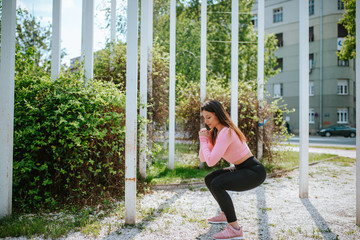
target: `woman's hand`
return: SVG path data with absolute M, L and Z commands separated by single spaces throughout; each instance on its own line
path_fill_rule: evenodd
M 210 137 L 210 131 L 205 128 L 202 128 L 199 132 L 199 136 L 201 136 Z

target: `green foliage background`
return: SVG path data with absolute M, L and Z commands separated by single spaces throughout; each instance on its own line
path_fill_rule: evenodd
M 125 94 L 113 83 L 94 80 L 85 88 L 81 75 L 77 73 L 65 74 L 52 81 L 48 74 L 39 68 L 34 71 L 36 56 L 30 52 L 25 55 L 21 53 L 17 54 L 16 68 L 14 142 L 14 193 L 15 205 L 23 209 L 30 207 L 34 208 L 47 207 L 53 208 L 62 202 L 82 204 L 92 204 L 108 196 L 122 196 L 124 188 L 124 150 Z

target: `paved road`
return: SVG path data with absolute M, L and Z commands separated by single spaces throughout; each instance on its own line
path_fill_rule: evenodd
M 349 147 L 350 146 L 356 146 L 356 138 L 348 138 L 337 136 L 328 137 L 314 136 L 309 136 L 309 143 L 312 145 L 325 145 L 329 146 L 336 145 L 341 145 Z M 290 139 L 290 143 L 299 143 L 299 136 L 295 136 Z
M 333 137 L 309 136 L 309 152 L 318 153 L 326 153 L 333 154 L 345 157 L 356 158 L 356 150 L 354 149 L 356 146 L 356 138 Z M 288 141 L 293 146 L 281 146 L 281 148 L 285 147 L 293 151 L 299 151 L 299 146 L 296 146 L 296 144 L 299 144 L 299 137 L 295 136 Z M 338 149 L 338 147 L 351 148 L 351 150 L 347 149 Z M 328 147 L 335 147 L 333 149 Z M 315 145 L 317 147 L 311 147 Z M 320 148 L 323 146 L 325 148 Z

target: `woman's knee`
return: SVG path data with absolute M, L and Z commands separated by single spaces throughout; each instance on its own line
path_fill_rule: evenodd
M 212 178 L 211 173 L 207 174 L 209 175 L 206 175 L 204 180 L 206 185 L 207 185 L 208 188 L 210 188 L 211 182 L 213 180 L 213 176 Z

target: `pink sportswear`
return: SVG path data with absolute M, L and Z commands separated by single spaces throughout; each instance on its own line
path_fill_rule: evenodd
M 213 166 L 222 158 L 223 158 L 230 163 L 234 163 L 242 158 L 247 155 L 251 151 L 245 141 L 241 141 L 235 131 L 225 126 L 218 134 L 216 140 L 214 147 L 206 136 L 199 136 L 200 142 L 200 150 L 199 154 L 201 162 L 206 162 L 209 167 Z

